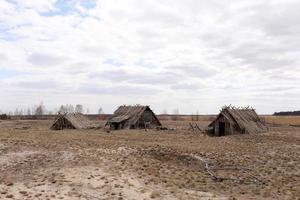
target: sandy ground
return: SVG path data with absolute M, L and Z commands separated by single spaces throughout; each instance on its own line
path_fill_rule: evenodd
M 177 129 L 172 131 L 147 131 L 142 130 L 106 132 L 102 130 L 72 130 L 54 131 L 48 130 L 52 121 L 0 121 L 0 199 L 128 199 L 270 199 L 300 199 L 300 128 L 283 125 L 272 127 L 269 133 L 253 135 L 244 135 L 216 138 L 205 136 L 186 130 L 189 122 L 165 122 L 165 125 Z M 207 125 L 208 121 L 199 121 L 199 125 L 203 126 Z M 210 173 L 219 178 L 215 180 Z

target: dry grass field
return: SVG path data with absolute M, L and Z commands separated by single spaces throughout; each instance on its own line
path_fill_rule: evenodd
M 265 121 L 271 124 L 276 125 L 296 125 L 300 126 L 300 116 L 264 116 Z
M 104 132 L 104 130 L 73 130 L 53 131 L 49 130 L 51 122 L 46 120 L 36 121 L 0 121 L 0 199 L 84 199 L 90 200 L 107 199 L 183 199 L 294 199 L 300 199 L 300 128 L 291 125 L 300 125 L 300 118 L 294 117 L 279 117 L 265 116 L 265 120 L 270 124 L 270 132 L 262 134 L 239 135 L 224 137 L 209 137 L 187 130 L 189 121 L 163 121 L 164 125 L 173 129 L 165 131 L 149 131 L 141 130 Z M 198 124 L 204 128 L 210 121 L 204 117 Z

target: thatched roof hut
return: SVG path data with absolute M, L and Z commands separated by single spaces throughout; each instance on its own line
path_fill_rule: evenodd
M 255 133 L 266 132 L 268 129 L 266 125 L 260 118 L 257 114 L 255 110 L 252 108 L 246 107 L 248 108 L 237 108 L 230 106 L 225 106 L 221 111 L 220 113 L 214 121 L 209 124 L 209 132 L 214 135 L 217 136 L 222 136 L 242 133 L 240 134 L 247 133 Z
M 54 130 L 71 129 L 88 129 L 95 128 L 95 126 L 87 117 L 80 113 L 68 113 L 66 114 L 60 114 L 56 119 L 50 129 Z
M 127 106 L 123 105 L 125 106 L 120 106 L 114 113 L 112 117 L 107 121 L 106 126 L 109 126 L 110 129 L 115 129 L 113 130 L 122 129 L 128 129 L 147 128 L 154 128 L 162 125 L 154 113 L 150 108 L 149 106 L 143 106 L 139 105 L 131 106 Z
M 11 118 L 6 114 L 0 114 L 0 120 L 6 120 Z

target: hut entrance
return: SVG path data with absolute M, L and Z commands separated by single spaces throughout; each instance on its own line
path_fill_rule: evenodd
M 225 136 L 225 122 L 219 122 L 219 136 Z
M 118 130 L 120 128 L 120 124 L 118 123 L 113 123 L 113 128 L 114 130 Z

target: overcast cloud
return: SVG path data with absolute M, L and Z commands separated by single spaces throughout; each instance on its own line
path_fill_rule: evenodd
M 67 1 L 54 0 L 0 0 L 0 111 L 11 110 L 17 107 L 24 108 L 43 101 L 47 107 L 54 108 L 62 104 L 73 104 L 80 103 L 90 108 L 90 112 L 96 112 L 100 106 L 109 114 L 120 104 L 147 104 L 152 106 L 156 112 L 160 113 L 164 110 L 172 111 L 177 108 L 183 113 L 189 114 L 198 111 L 203 114 L 217 113 L 220 107 L 226 104 L 241 106 L 246 105 L 256 107 L 259 113 L 271 113 L 282 110 L 300 110 L 300 36 L 300 0 L 225 0 L 221 1 L 191 0 L 74 0 Z

